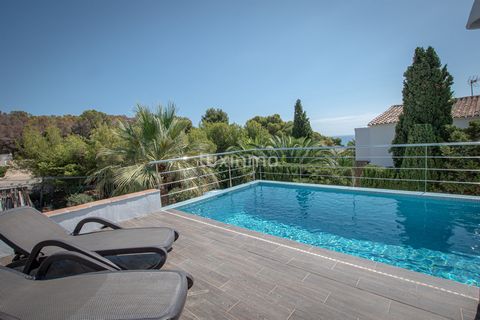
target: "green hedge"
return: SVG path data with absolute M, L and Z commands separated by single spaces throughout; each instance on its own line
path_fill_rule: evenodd
M 0 166 L 0 177 L 4 177 L 8 169 L 8 167 L 6 166 Z

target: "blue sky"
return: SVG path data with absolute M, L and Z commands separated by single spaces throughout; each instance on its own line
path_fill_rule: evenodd
M 469 95 L 468 77 L 480 74 L 480 31 L 466 31 L 465 26 L 473 0 L 355 0 L 335 1 L 279 0 L 125 1 L 121 0 L 83 1 L 34 1 L 0 0 L 0 111 L 22 110 L 35 114 L 78 114 L 91 107 L 108 113 L 132 115 L 136 103 L 153 106 L 171 101 L 179 107 L 180 114 L 190 117 L 196 124 L 207 107 L 220 107 L 227 111 L 232 121 L 242 124 L 252 116 L 278 113 L 285 119 L 292 119 L 295 100 L 300 98 L 316 130 L 329 135 L 353 134 L 353 128 L 366 125 L 369 120 L 392 104 L 401 103 L 402 74 L 411 61 L 415 46 L 433 46 L 456 80 L 454 88 L 456 96 Z

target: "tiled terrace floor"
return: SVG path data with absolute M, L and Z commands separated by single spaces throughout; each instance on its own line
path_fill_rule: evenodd
M 417 273 L 358 258 L 231 226 L 174 210 L 169 210 L 125 222 L 126 226 L 172 226 L 180 232 L 180 237 L 169 256 L 166 268 L 182 269 L 191 273 L 195 278 L 195 285 L 190 291 L 182 319 L 228 319 L 232 320 L 275 319 L 339 319 L 343 320 L 354 319 L 480 319 L 478 307 L 479 289 L 454 282 Z

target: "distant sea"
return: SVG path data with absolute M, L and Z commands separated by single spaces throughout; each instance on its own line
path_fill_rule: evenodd
M 332 136 L 335 138 L 340 138 L 341 140 L 342 145 L 346 145 L 349 141 L 353 140 L 356 137 L 353 135 L 342 135 L 340 136 Z

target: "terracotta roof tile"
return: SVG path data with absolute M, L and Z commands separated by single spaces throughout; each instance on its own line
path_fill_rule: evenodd
M 400 115 L 403 111 L 403 105 L 393 105 L 387 110 L 372 120 L 368 125 L 369 126 L 382 124 L 397 123 Z
M 452 114 L 453 118 L 465 118 L 480 117 L 480 95 L 475 96 L 463 97 L 456 99 L 452 108 Z M 403 111 L 403 105 L 393 105 L 387 110 L 369 122 L 368 126 L 372 126 L 377 125 L 394 123 L 398 122 L 399 117 Z
M 452 109 L 452 116 L 455 118 L 461 118 L 480 117 L 480 97 L 478 94 L 477 96 L 473 96 L 458 98 L 455 103 Z

